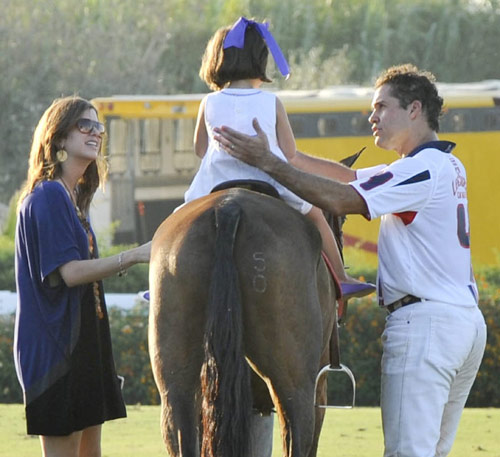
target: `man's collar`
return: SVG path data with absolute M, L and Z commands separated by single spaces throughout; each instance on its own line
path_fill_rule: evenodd
M 456 144 L 449 141 L 444 141 L 438 140 L 436 141 L 432 141 L 424 143 L 418 146 L 409 154 L 405 157 L 411 157 L 416 155 L 416 154 L 424 149 L 429 149 L 429 148 L 441 150 L 439 151 L 446 153 L 451 153 L 454 148 L 455 148 Z

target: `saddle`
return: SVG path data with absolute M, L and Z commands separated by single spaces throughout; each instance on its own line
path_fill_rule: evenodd
M 247 179 L 239 179 L 237 180 L 232 180 L 223 182 L 214 187 L 210 192 L 213 193 L 222 190 L 233 188 L 241 188 L 264 194 L 273 197 L 280 199 L 281 198 L 276 188 L 269 183 L 264 181 Z

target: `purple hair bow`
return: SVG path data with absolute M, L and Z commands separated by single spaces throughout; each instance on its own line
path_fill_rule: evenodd
M 224 42 L 224 49 L 231 47 L 236 47 L 242 49 L 244 46 L 244 42 L 246 29 L 249 24 L 253 24 L 266 43 L 282 75 L 288 78 L 290 73 L 288 64 L 279 46 L 269 30 L 269 25 L 267 22 L 259 23 L 248 19 L 244 17 L 240 17 L 233 26 L 226 36 Z

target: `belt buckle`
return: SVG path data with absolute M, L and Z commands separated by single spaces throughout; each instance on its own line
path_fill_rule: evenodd
M 392 313 L 398 309 L 407 305 L 415 303 L 422 300 L 421 298 L 413 296 L 414 295 L 408 294 L 393 303 L 392 303 L 387 306 L 388 313 Z
M 392 303 L 388 305 L 387 306 L 386 308 L 389 314 L 393 313 L 395 311 L 401 307 L 402 307 L 402 305 L 401 300 L 397 300 L 397 301 Z

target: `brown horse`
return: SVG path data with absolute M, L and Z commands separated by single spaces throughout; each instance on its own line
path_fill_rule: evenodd
M 249 455 L 249 422 L 253 410 L 269 415 L 274 403 L 280 424 L 284 451 L 287 457 L 315 457 L 324 411 L 314 407 L 316 374 L 329 362 L 329 341 L 335 321 L 335 286 L 321 257 L 321 241 L 318 231 L 306 218 L 280 200 L 245 189 L 230 189 L 216 192 L 185 205 L 166 219 L 154 235 L 150 271 L 151 300 L 149 346 L 154 375 L 161 397 L 161 427 L 167 450 L 172 456 L 239 457 Z M 326 395 L 326 386 L 321 386 L 319 395 Z

